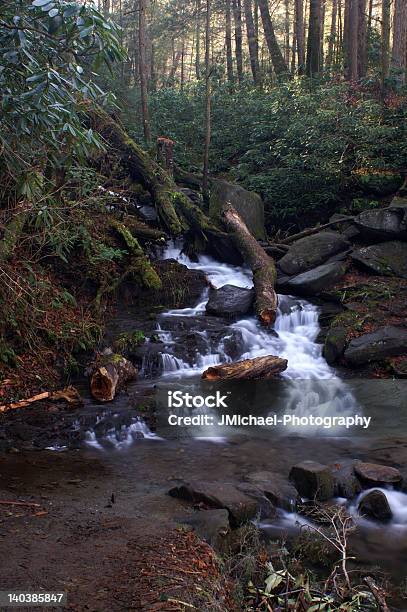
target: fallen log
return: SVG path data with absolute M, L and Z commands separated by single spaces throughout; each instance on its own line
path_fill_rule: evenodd
M 101 360 L 94 365 L 91 373 L 90 386 L 91 393 L 94 399 L 103 402 L 108 402 L 113 400 L 117 392 L 121 390 L 126 383 L 137 378 L 137 370 L 132 363 L 122 356 L 114 353 L 110 353 L 103 356 Z
M 250 232 L 242 219 L 233 207 L 227 205 L 223 210 L 223 220 L 227 229 L 231 232 L 235 245 L 241 254 L 244 262 L 251 268 L 253 275 L 253 281 L 256 299 L 255 300 L 255 310 L 258 317 L 263 325 L 271 325 L 275 321 L 278 304 L 278 299 L 274 288 L 276 281 L 276 270 L 274 262 L 267 254 Z
M 209 367 L 202 375 L 202 379 L 211 381 L 232 379 L 237 380 L 259 380 L 272 378 L 287 369 L 288 361 L 277 356 L 269 355 L 240 361 L 230 364 L 223 364 Z
M 298 233 L 292 235 L 281 241 L 280 240 L 281 246 L 290 244 L 302 238 L 312 235 L 321 231 L 328 228 L 333 227 L 342 223 L 351 221 L 355 220 L 355 216 L 342 215 L 342 218 L 337 220 L 331 221 L 324 224 L 315 226 L 311 228 L 306 229 Z
M 78 391 L 74 387 L 70 386 L 65 389 L 53 392 L 48 391 L 37 394 L 29 398 L 6 404 L 0 405 L 0 413 L 6 412 L 13 409 L 17 409 L 26 407 L 36 402 L 47 399 L 54 401 L 64 400 L 70 404 L 80 404 L 82 401 Z
M 160 221 L 165 229 L 172 235 L 179 235 L 192 229 L 207 241 L 226 235 L 205 215 L 206 214 L 178 189 L 172 177 L 135 142 L 131 139 L 119 123 L 101 108 L 94 105 L 84 103 L 85 110 L 93 129 L 99 133 L 114 149 L 118 155 L 122 164 L 128 171 L 131 177 L 140 182 L 150 193 L 154 201 Z

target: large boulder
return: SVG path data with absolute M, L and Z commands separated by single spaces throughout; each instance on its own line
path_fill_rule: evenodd
M 400 355 L 407 352 L 407 329 L 400 328 L 393 326 L 386 326 L 374 332 L 360 336 L 352 340 L 345 351 L 344 355 L 346 360 L 353 365 L 360 365 L 390 357 Z
M 355 219 L 355 223 L 363 236 L 369 239 L 378 240 L 388 240 L 407 239 L 407 226 L 405 218 L 405 212 L 403 208 L 392 207 L 390 208 L 364 211 Z
M 294 242 L 287 253 L 279 260 L 278 265 L 282 272 L 290 276 L 299 274 L 316 267 L 324 263 L 333 256 L 348 250 L 349 246 L 348 240 L 338 233 L 330 231 L 324 231 L 314 235 L 308 236 Z
M 362 486 L 355 473 L 354 468 L 356 462 L 354 461 L 339 461 L 331 466 L 331 469 L 333 474 L 335 486 L 335 496 L 351 499 L 358 495 L 362 491 Z
M 254 518 L 257 514 L 259 510 L 258 502 L 253 498 L 240 491 L 233 485 L 229 483 L 200 481 L 195 481 L 181 484 L 169 490 L 168 494 L 173 497 L 179 498 L 196 504 L 201 503 L 213 508 L 228 509 L 230 522 L 233 527 L 240 525 Z
M 211 191 L 209 211 L 211 217 L 217 219 L 221 216 L 223 206 L 230 203 L 236 210 L 245 222 L 248 228 L 257 239 L 264 240 L 266 236 L 265 234 L 264 215 L 264 205 L 262 200 L 259 195 L 252 191 L 248 191 L 239 185 L 220 179 L 211 179 Z
M 296 295 L 313 296 L 333 286 L 342 278 L 346 271 L 346 263 L 342 262 L 334 262 L 321 265 L 311 270 L 302 273 L 289 279 L 278 280 L 278 288 L 282 291 Z
M 323 353 L 326 360 L 329 365 L 335 364 L 340 358 L 343 354 L 347 343 L 347 330 L 343 327 L 338 326 L 330 328 L 326 336 L 324 344 Z
M 358 249 L 351 254 L 351 258 L 357 263 L 377 274 L 388 276 L 395 276 L 407 278 L 407 243 L 399 241 L 390 241 Z
M 333 475 L 328 466 L 312 461 L 304 461 L 294 466 L 293 466 L 290 472 L 290 479 L 294 484 L 298 492 L 302 497 L 310 499 L 316 499 L 321 501 L 325 501 L 330 499 L 334 496 L 335 486 Z
M 381 522 L 385 522 L 391 520 L 392 516 L 392 511 L 385 495 L 382 491 L 374 490 L 365 494 L 359 503 L 358 508 L 359 513 L 364 516 Z
M 354 470 L 356 475 L 365 486 L 383 486 L 390 485 L 397 486 L 401 484 L 403 478 L 399 470 L 395 468 L 388 466 L 363 462 L 357 462 L 354 466 Z
M 219 289 L 211 288 L 209 292 L 209 299 L 206 305 L 206 313 L 218 316 L 234 317 L 248 313 L 252 309 L 255 296 L 253 289 L 247 289 L 228 284 L 221 287 Z

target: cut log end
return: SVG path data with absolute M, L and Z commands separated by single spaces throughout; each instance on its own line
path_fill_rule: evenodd
M 97 366 L 94 370 L 91 377 L 90 386 L 91 393 L 94 399 L 103 402 L 108 402 L 113 400 L 117 392 L 128 382 L 137 378 L 137 369 L 126 359 L 117 355 L 112 355 L 109 361 L 103 365 Z
M 274 324 L 276 318 L 276 314 L 275 310 L 271 309 L 262 309 L 258 314 L 259 319 L 261 324 L 266 327 L 270 326 Z
M 271 379 L 287 369 L 288 361 L 277 356 L 269 355 L 252 359 L 248 359 L 229 364 L 222 364 L 217 366 L 213 366 L 207 369 L 202 375 L 202 379 L 211 381 L 222 380 L 252 380 Z

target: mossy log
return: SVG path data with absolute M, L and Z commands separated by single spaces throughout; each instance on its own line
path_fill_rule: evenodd
M 209 367 L 202 375 L 202 379 L 211 381 L 235 379 L 236 380 L 257 380 L 274 378 L 277 375 L 286 370 L 288 364 L 287 360 L 276 356 L 269 355 L 252 359 L 248 359 L 229 364 L 225 364 Z
M 100 107 L 88 105 L 86 111 L 93 128 L 113 147 L 132 178 L 140 182 L 150 193 L 154 201 L 160 221 L 165 229 L 172 235 L 177 236 L 190 230 L 203 236 L 205 240 L 212 240 L 215 236 L 225 235 L 205 214 L 200 208 L 193 203 L 186 195 L 179 190 L 171 176 L 157 163 L 136 143 L 130 138 L 122 127 Z
M 137 370 L 130 362 L 122 356 L 113 353 L 104 357 L 101 363 L 96 364 L 91 374 L 90 385 L 90 390 L 93 398 L 99 401 L 104 402 L 112 401 L 118 391 L 120 391 L 127 382 L 136 379 L 137 375 Z
M 253 275 L 253 281 L 256 299 L 255 300 L 255 311 L 261 323 L 266 326 L 274 323 L 276 316 L 278 304 L 278 298 L 274 288 L 277 276 L 274 261 L 265 251 L 249 231 L 243 220 L 232 206 L 226 206 L 223 210 L 223 220 L 227 228 L 231 233 L 236 246 L 240 252 L 245 263 L 251 268 Z

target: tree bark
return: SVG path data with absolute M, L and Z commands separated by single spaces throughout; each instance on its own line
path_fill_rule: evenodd
M 358 64 L 358 79 L 364 78 L 366 76 L 367 68 L 367 43 L 366 34 L 367 36 L 366 27 L 366 0 L 359 0 L 358 13 L 358 29 L 357 33 L 358 41 L 358 47 L 357 52 L 358 56 L 357 60 Z
M 205 95 L 205 138 L 203 164 L 203 192 L 204 198 L 209 199 L 208 181 L 209 173 L 209 155 L 211 135 L 211 77 L 210 54 L 211 31 L 210 27 L 211 13 L 211 0 L 206 0 L 206 17 L 205 40 L 205 86 L 206 90 Z
M 310 0 L 309 26 L 307 48 L 306 74 L 310 78 L 317 75 L 320 71 L 320 55 L 321 21 L 321 0 Z
M 389 72 L 389 60 L 390 38 L 390 0 L 382 0 L 382 26 L 381 59 L 382 81 L 382 90 L 386 89 L 385 88 L 385 80 L 387 79 Z
M 290 58 L 290 29 L 289 0 L 285 0 L 285 19 L 284 23 L 285 39 L 285 46 L 284 44 L 285 52 L 285 62 L 287 66 L 289 66 Z
M 303 0 L 295 0 L 295 10 L 296 32 L 297 57 L 298 59 L 298 74 L 301 75 L 304 73 L 305 65 L 305 57 L 304 34 L 304 11 Z
M 320 38 L 320 71 L 322 72 L 324 65 L 324 52 L 325 24 L 326 4 L 326 0 L 321 0 L 321 15 Z
M 252 359 L 248 359 L 230 364 L 226 364 L 210 367 L 202 374 L 202 379 L 211 381 L 224 380 L 253 380 L 270 379 L 287 369 L 288 361 L 276 356 L 269 355 Z
M 227 75 L 228 81 L 230 85 L 233 85 L 234 79 L 233 68 L 232 45 L 232 40 L 231 9 L 231 0 L 226 0 L 225 15 L 225 39 L 226 53 Z
M 275 35 L 273 24 L 271 20 L 270 14 L 267 2 L 267 0 L 258 0 L 263 26 L 265 36 L 274 70 L 277 76 L 286 75 L 288 74 L 288 67 L 285 61 Z
M 232 238 L 244 261 L 251 268 L 253 275 L 253 281 L 256 299 L 255 304 L 256 314 L 263 325 L 271 325 L 275 321 L 278 304 L 278 298 L 274 288 L 276 280 L 276 271 L 274 262 L 259 244 L 249 231 L 244 222 L 235 210 L 230 206 L 224 208 L 223 213 L 223 220 L 227 229 L 232 234 Z
M 235 38 L 236 60 L 237 74 L 239 83 L 242 83 L 243 79 L 243 65 L 242 42 L 242 23 L 241 4 L 241 0 L 232 0 L 233 4 L 233 8 L 235 29 Z
M 358 79 L 358 44 L 359 22 L 359 0 L 345 0 L 345 31 L 344 35 L 345 43 L 345 76 L 346 80 L 356 82 Z
M 90 390 L 93 398 L 102 402 L 108 402 L 113 400 L 117 392 L 121 390 L 126 383 L 137 378 L 137 369 L 126 359 L 120 355 L 112 354 L 103 358 L 100 364 L 96 365 L 91 375 L 90 386 Z
M 201 19 L 201 0 L 197 0 L 196 7 L 196 44 L 195 65 L 195 69 L 196 77 L 198 80 L 201 78 L 200 65 L 200 41 L 201 33 L 200 29 Z
M 246 23 L 247 37 L 249 50 L 250 62 L 253 79 L 255 85 L 260 85 L 261 83 L 258 56 L 258 46 L 256 38 L 253 17 L 252 8 L 252 4 L 251 0 L 244 0 L 244 7 Z
M 393 32 L 392 63 L 392 67 L 395 73 L 396 78 L 400 84 L 404 84 L 406 76 L 407 22 L 407 5 L 406 0 L 395 0 L 394 7 Z
M 148 145 L 151 141 L 151 132 L 148 107 L 148 79 L 147 72 L 146 49 L 146 0 L 139 0 L 139 58 L 140 80 L 141 98 L 142 114 L 144 138 Z

